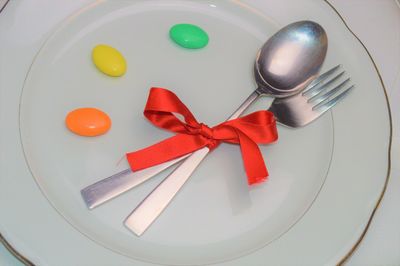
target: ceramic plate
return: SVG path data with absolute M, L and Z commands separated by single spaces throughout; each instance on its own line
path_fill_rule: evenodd
M 326 2 L 301 1 L 167 1 L 112 1 L 74 4 L 64 3 L 64 10 L 76 10 L 66 19 L 66 11 L 54 12 L 54 22 L 39 24 L 36 31 L 20 28 L 34 40 L 28 45 L 5 27 L 0 28 L 7 40 L 1 49 L 9 51 L 1 60 L 8 63 L 4 73 L 5 81 L 1 87 L 1 123 L 5 129 L 1 137 L 2 148 L 1 167 L 2 212 L 0 230 L 7 240 L 31 261 L 40 265 L 135 264 L 197 265 L 212 264 L 240 265 L 252 263 L 288 264 L 299 263 L 300 257 L 306 265 L 334 264 L 342 260 L 362 235 L 382 193 L 387 178 L 390 137 L 390 122 L 384 89 L 374 66 L 364 48 L 348 30 L 335 12 Z M 329 39 L 329 48 L 323 71 L 340 63 L 358 88 L 330 113 L 308 126 L 297 130 L 279 127 L 279 142 L 261 148 L 271 176 L 265 184 L 253 187 L 247 186 L 238 146 L 222 145 L 205 160 L 167 209 L 142 237 L 136 237 L 121 223 L 131 211 L 169 172 L 164 172 L 146 183 L 91 211 L 87 209 L 80 195 L 80 189 L 128 166 L 121 158 L 127 152 L 139 149 L 171 135 L 147 123 L 142 114 L 149 88 L 155 86 L 171 89 L 186 103 L 199 120 L 211 125 L 222 122 L 255 88 L 252 69 L 257 50 L 279 28 L 291 22 L 306 19 L 317 21 L 326 29 Z M 80 107 L 97 107 L 108 113 L 113 122 L 112 128 L 104 137 L 82 138 L 65 129 L 64 120 L 67 112 Z M 121 51 L 128 63 L 128 71 L 122 78 L 111 78 L 99 72 L 90 60 L 91 48 L 100 43 L 111 45 Z M 184 50 L 170 41 L 168 31 L 172 25 L 184 22 L 201 26 L 210 36 L 209 46 L 199 50 Z M 9 4 L 2 19 L 6 22 L 30 5 L 23 1 Z M 252 107 L 251 111 L 267 108 L 272 99 L 265 98 Z M 7 76 L 19 66 L 23 73 Z M 63 251 L 66 247 L 71 248 L 67 256 Z

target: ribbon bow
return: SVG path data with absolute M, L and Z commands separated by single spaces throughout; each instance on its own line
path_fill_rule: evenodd
M 272 113 L 268 111 L 260 111 L 252 113 L 243 117 L 227 121 L 213 127 L 209 127 L 203 123 L 199 123 L 188 109 L 173 92 L 162 88 L 151 88 L 144 112 L 144 116 L 152 123 L 161 128 L 177 133 L 178 134 L 146 148 L 126 154 L 130 166 L 133 171 L 141 170 L 182 156 L 193 152 L 204 147 L 208 147 L 211 150 L 215 149 L 221 142 L 231 143 L 240 145 L 243 160 L 249 184 L 253 184 L 261 182 L 265 180 L 268 174 L 262 155 L 257 144 L 266 144 L 275 141 L 278 137 L 275 118 Z M 174 115 L 175 112 L 183 116 L 184 122 Z

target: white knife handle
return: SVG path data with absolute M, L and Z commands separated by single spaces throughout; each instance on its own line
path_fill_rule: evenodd
M 158 185 L 133 211 L 124 222 L 127 227 L 139 236 L 146 230 L 161 213 L 174 197 L 204 158 L 206 157 L 209 152 L 209 148 L 205 147 L 191 154 L 187 159 Z

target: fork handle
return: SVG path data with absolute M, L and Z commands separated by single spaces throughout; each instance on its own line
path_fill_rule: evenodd
M 147 229 L 166 207 L 178 192 L 204 158 L 206 157 L 210 150 L 206 147 L 205 147 L 193 153 L 177 168 L 154 189 L 131 214 L 124 222 L 127 227 L 139 236 Z

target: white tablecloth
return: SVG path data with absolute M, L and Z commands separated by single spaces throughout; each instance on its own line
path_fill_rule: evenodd
M 393 120 L 392 166 L 390 179 L 387 191 L 364 239 L 345 265 L 352 266 L 400 266 L 400 142 L 400 25 L 400 4 L 394 0 L 329 0 L 342 16 L 353 31 L 361 40 L 370 52 L 379 69 L 389 96 Z M 22 265 L 0 244 L 0 265 L 9 266 L 18 266 Z M 0 6 L 6 0 L 0 0 Z

